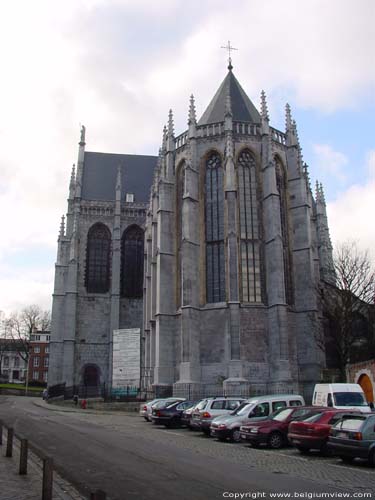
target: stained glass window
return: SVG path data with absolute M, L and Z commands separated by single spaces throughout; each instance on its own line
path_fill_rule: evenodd
M 130 298 L 140 298 L 143 294 L 143 279 L 144 257 L 144 232 L 140 227 L 133 225 L 125 231 L 122 238 L 121 255 L 121 295 Z
M 88 234 L 87 243 L 86 273 L 85 277 L 86 287 L 87 291 L 91 293 L 104 293 L 109 291 L 110 279 L 110 263 L 111 235 L 109 229 L 103 224 L 98 223 L 91 227 Z
M 257 183 L 256 172 L 256 163 L 254 158 L 250 151 L 246 150 L 240 154 L 238 161 L 238 190 L 239 212 L 240 238 L 240 258 L 241 280 L 240 288 L 242 292 L 242 301 L 247 302 L 262 302 L 261 271 L 261 252 L 260 229 L 258 209 Z
M 211 303 L 225 301 L 225 267 L 224 244 L 224 205 L 223 170 L 220 157 L 217 153 L 213 153 L 208 159 L 206 163 L 205 184 L 205 227 L 206 249 L 206 294 L 207 302 Z

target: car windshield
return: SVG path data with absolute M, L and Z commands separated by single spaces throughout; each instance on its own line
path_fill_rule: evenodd
M 366 418 L 362 418 L 358 417 L 360 418 L 353 418 L 343 419 L 338 422 L 335 426 L 335 428 L 339 429 L 343 429 L 351 431 L 358 431 L 360 428 L 365 419 Z
M 238 415 L 240 416 L 245 415 L 250 408 L 252 404 L 251 403 L 243 402 L 233 411 L 229 414 L 234 415 Z
M 207 400 L 205 400 L 201 401 L 196 407 L 196 410 L 202 410 L 206 407 L 207 403 Z
M 281 421 L 285 421 L 290 415 L 294 410 L 292 409 L 281 409 L 277 411 L 273 413 L 273 414 L 271 417 L 272 420 Z
M 338 406 L 367 406 L 367 404 L 363 396 L 360 392 L 336 392 L 332 395 L 334 396 L 335 405 Z
M 315 423 L 313 422 L 318 422 L 324 413 L 325 412 L 320 412 L 318 413 L 313 415 L 305 419 L 304 418 L 304 422 Z

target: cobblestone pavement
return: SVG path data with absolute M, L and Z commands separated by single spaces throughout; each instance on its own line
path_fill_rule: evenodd
M 362 461 L 347 466 L 338 457 L 322 457 L 316 454 L 303 456 L 296 450 L 290 447 L 279 450 L 255 449 L 248 445 L 240 443 L 220 442 L 197 432 L 192 432 L 186 429 L 176 429 L 170 430 L 145 422 L 141 417 L 119 415 L 77 414 L 73 417 L 83 419 L 114 430 L 120 436 L 139 433 L 150 440 L 150 450 L 157 449 L 157 443 L 163 440 L 182 448 L 186 448 L 209 457 L 219 458 L 225 461 L 246 465 L 252 470 L 259 470 L 288 475 L 291 479 L 298 477 L 314 481 L 322 485 L 341 487 L 343 492 L 357 493 L 370 492 L 375 499 L 375 474 L 373 469 Z
M 19 459 L 19 443 L 17 439 L 14 440 L 13 455 L 11 458 L 5 457 L 6 439 L 6 435 L 4 430 L 3 435 L 3 444 L 0 448 L 0 500 L 40 500 L 42 497 L 42 464 L 40 459 L 29 450 L 28 471 L 27 475 L 18 475 Z M 83 497 L 68 483 L 58 474 L 54 472 L 53 500 L 83 500 Z

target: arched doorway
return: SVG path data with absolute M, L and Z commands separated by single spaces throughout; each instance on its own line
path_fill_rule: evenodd
M 369 402 L 374 402 L 374 395 L 372 382 L 367 374 L 363 374 L 358 378 L 358 383 L 362 388 L 365 394 L 366 400 Z
M 92 387 L 97 387 L 99 384 L 99 371 L 97 366 L 93 365 L 86 365 L 84 368 L 83 378 L 83 382 L 85 386 Z

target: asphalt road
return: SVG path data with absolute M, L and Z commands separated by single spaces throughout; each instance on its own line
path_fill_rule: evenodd
M 151 425 L 137 416 L 72 413 L 53 411 L 35 406 L 32 398 L 0 396 L 0 417 L 8 424 L 13 424 L 15 431 L 24 434 L 45 453 L 53 457 L 57 469 L 81 491 L 86 494 L 98 488 L 104 490 L 111 500 L 160 500 L 213 500 L 225 498 L 233 498 L 232 493 L 246 493 L 245 498 L 271 498 L 270 493 L 291 493 L 296 498 L 312 498 L 320 493 L 332 493 L 331 498 L 338 498 L 337 494 L 375 491 L 374 471 L 366 467 L 344 467 L 336 460 L 325 461 L 317 458 L 303 459 L 290 450 L 277 452 L 253 449 L 248 446 L 217 442 L 198 433 L 191 433 L 186 430 L 168 430 Z

